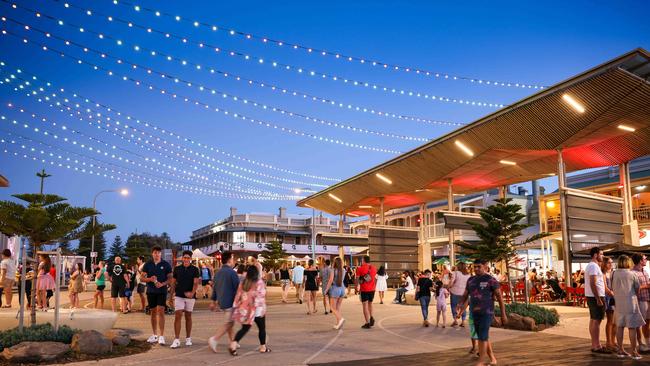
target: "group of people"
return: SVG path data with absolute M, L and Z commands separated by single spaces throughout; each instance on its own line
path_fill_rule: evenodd
M 590 316 L 589 331 L 591 338 L 591 350 L 595 353 L 615 353 L 620 358 L 630 357 L 639 361 L 642 357 L 640 352 L 650 351 L 650 274 L 645 270 L 647 262 L 645 255 L 639 253 L 619 256 L 616 262 L 616 269 L 613 268 L 614 259 L 604 256 L 601 248 L 595 247 L 590 250 L 591 260 L 584 270 L 584 289 Z M 605 331 L 606 342 L 604 346 L 600 343 L 600 331 L 601 323 L 606 318 Z M 624 332 L 627 327 L 630 343 L 630 353 L 626 351 L 623 344 Z
M 108 266 L 103 260 L 99 262 L 94 272 L 91 276 L 94 281 L 96 286 L 94 296 L 94 307 L 101 309 L 104 307 L 104 293 L 107 281 L 111 283 L 111 308 L 114 313 L 117 309 L 124 314 L 134 311 L 133 304 L 133 295 L 137 293 L 140 299 L 141 307 L 140 311 L 145 311 L 147 303 L 145 297 L 145 286 L 141 279 L 142 268 L 145 260 L 144 256 L 137 257 L 135 265 L 130 266 L 122 262 L 122 257 L 116 256 Z M 78 271 L 73 272 L 70 277 L 71 278 L 69 289 L 72 303 L 72 295 L 79 290 L 83 291 L 81 272 L 81 266 L 79 265 Z

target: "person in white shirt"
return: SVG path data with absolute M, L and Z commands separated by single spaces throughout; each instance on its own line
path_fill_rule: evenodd
M 450 295 L 450 302 L 453 318 L 452 327 L 458 326 L 456 310 L 457 306 L 461 301 L 466 289 L 467 282 L 470 277 L 466 264 L 461 262 L 457 265 L 457 270 L 452 273 L 449 289 Z M 461 315 L 461 321 L 460 326 L 464 328 L 464 324 L 466 317 L 466 310 Z
M 8 249 L 4 249 L 2 253 L 2 260 L 0 263 L 0 283 L 4 289 L 6 303 L 2 308 L 10 308 L 12 303 L 12 288 L 15 282 L 16 276 L 16 269 L 15 262 L 11 258 L 11 251 Z
M 408 271 L 404 271 L 404 281 L 401 287 L 396 290 L 396 296 L 394 300 L 393 299 L 393 303 L 397 303 L 401 304 L 402 302 L 402 298 L 407 292 L 411 291 L 415 288 L 414 285 L 413 281 Z
M 302 304 L 304 296 L 304 286 L 303 282 L 304 278 L 304 268 L 299 261 L 292 271 L 292 281 L 296 290 L 296 297 L 299 303 Z
M 585 293 L 590 315 L 589 330 L 592 345 L 591 350 L 595 353 L 610 353 L 600 343 L 599 337 L 600 335 L 600 325 L 605 315 L 605 288 L 604 277 L 601 268 L 601 264 L 603 260 L 603 251 L 598 247 L 593 247 L 590 251 L 591 260 L 585 269 Z

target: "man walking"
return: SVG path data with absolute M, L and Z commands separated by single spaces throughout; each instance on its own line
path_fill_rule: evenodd
M 475 275 L 468 280 L 462 299 L 456 310 L 456 316 L 460 317 L 469 303 L 470 307 L 471 316 L 478 341 L 479 349 L 479 358 L 478 365 L 492 364 L 496 364 L 497 362 L 489 341 L 489 331 L 494 315 L 494 298 L 497 299 L 501 313 L 501 318 L 502 324 L 507 324 L 507 318 L 502 295 L 500 289 L 500 283 L 492 276 L 488 272 L 487 262 L 482 259 L 476 259 L 473 266 Z
M 592 345 L 591 350 L 595 353 L 611 353 L 602 347 L 599 340 L 600 330 L 600 325 L 605 315 L 605 286 L 603 274 L 601 270 L 601 266 L 603 259 L 603 251 L 598 247 L 592 247 L 590 251 L 591 260 L 585 268 L 584 280 L 585 294 L 590 315 L 589 330 Z
M 330 266 L 331 262 L 328 258 L 327 260 L 326 258 L 324 266 L 320 271 L 321 290 L 322 290 L 324 310 L 326 315 L 328 314 L 327 305 L 329 302 L 329 295 L 327 291 L 328 289 L 327 283 L 332 272 L 332 270 Z M 331 307 L 330 310 L 331 313 Z
M 162 249 L 158 246 L 152 247 L 152 259 L 143 265 L 141 277 L 141 281 L 147 283 L 147 300 L 151 313 L 151 323 L 153 334 L 148 338 L 147 342 L 152 343 L 158 343 L 165 346 L 164 331 L 164 314 L 167 295 L 167 286 L 172 280 L 172 269 L 170 264 L 161 259 Z
M 233 268 L 234 264 L 234 260 L 231 252 L 226 251 L 222 255 L 222 267 L 215 276 L 212 298 L 211 310 L 215 311 L 217 304 L 217 299 L 219 308 L 224 311 L 224 325 L 218 330 L 216 334 L 208 339 L 208 343 L 213 352 L 217 352 L 218 341 L 226 332 L 231 343 L 234 339 L 234 332 L 233 328 L 234 322 L 232 318 L 233 306 L 234 299 L 239 285 L 239 277 Z
M 295 266 L 292 271 L 292 281 L 296 290 L 296 298 L 301 305 L 303 303 L 304 289 L 303 281 L 304 279 L 304 267 L 302 267 L 301 262 L 297 262 Z
M 639 345 L 639 351 L 644 352 L 650 351 L 650 334 L 648 326 L 650 319 L 650 280 L 644 269 L 647 263 L 646 256 L 639 253 L 634 253 L 631 257 L 634 264 L 632 271 L 635 274 L 639 281 L 639 289 L 637 297 L 638 299 L 640 311 L 646 322 L 637 332 L 637 338 Z
M 173 271 L 173 280 L 172 282 L 175 286 L 175 296 L 174 300 L 175 316 L 174 328 L 175 332 L 175 338 L 170 348 L 174 349 L 180 347 L 180 343 L 181 321 L 184 313 L 185 318 L 186 332 L 185 346 L 192 346 L 191 336 L 192 324 L 192 313 L 195 302 L 195 295 L 199 285 L 200 274 L 198 268 L 191 264 L 192 252 L 188 250 L 182 252 L 182 265 L 175 267 Z
M 363 308 L 363 312 L 365 320 L 365 324 L 361 327 L 364 329 L 369 329 L 374 326 L 375 320 L 373 316 L 372 302 L 374 298 L 376 282 L 376 268 L 370 264 L 370 257 L 367 255 L 362 258 L 362 265 L 358 267 L 356 271 L 357 285 L 357 291 L 360 292 L 360 296 Z
M 15 282 L 16 276 L 16 269 L 15 262 L 11 258 L 11 251 L 8 249 L 4 249 L 2 253 L 2 260 L 0 263 L 0 287 L 4 288 L 5 300 L 5 304 L 2 308 L 11 308 L 12 302 L 12 289 Z M 2 302 L 0 298 L 0 305 Z
M 127 282 L 126 271 L 126 267 L 121 262 L 121 257 L 116 256 L 113 263 L 108 270 L 109 280 L 111 283 L 111 303 L 112 311 L 115 312 L 118 296 L 120 301 L 120 310 L 122 313 L 126 313 L 126 294 L 125 294 Z

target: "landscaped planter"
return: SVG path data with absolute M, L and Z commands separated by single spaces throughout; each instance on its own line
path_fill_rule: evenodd
M 86 330 L 96 330 L 103 333 L 108 330 L 112 329 L 117 319 L 117 313 L 105 310 L 85 309 L 60 309 L 59 316 L 59 324 L 68 326 L 73 329 Z M 0 313 L 0 329 L 9 329 L 18 326 L 18 321 L 16 318 L 16 312 L 4 312 Z M 36 311 L 36 324 L 54 323 L 54 309 L 46 312 Z M 30 314 L 28 309 L 25 310 L 25 324 L 28 325 L 30 320 Z
M 555 309 L 549 309 L 535 305 L 516 303 L 512 304 L 506 304 L 506 310 L 508 321 L 504 328 L 528 331 L 540 331 L 555 326 L 559 321 L 559 315 Z M 504 327 L 499 316 L 500 311 L 497 307 L 495 310 L 495 317 L 492 323 L 492 327 Z

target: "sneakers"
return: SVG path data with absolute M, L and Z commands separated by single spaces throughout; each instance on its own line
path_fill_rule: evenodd
M 158 344 L 161 345 L 165 345 L 165 340 L 164 336 L 159 336 L 158 339 Z
M 345 321 L 345 320 L 343 317 L 337 324 L 332 327 L 337 330 L 341 329 Z
M 179 339 L 174 339 L 170 347 L 172 349 L 174 349 L 179 348 L 181 344 Z
M 369 324 L 371 327 L 374 326 L 375 322 L 374 316 L 373 318 L 371 315 L 370 319 Z
M 147 340 L 148 343 L 157 343 L 158 341 L 158 337 L 157 335 L 154 335 L 150 336 Z
M 185 342 L 185 346 L 189 346 L 188 347 L 193 345 L 191 338 L 187 337 L 189 338 L 186 338 Z
M 217 339 L 213 336 L 208 339 L 208 344 L 211 350 L 216 353 L 217 351 L 217 347 L 218 343 Z

